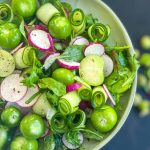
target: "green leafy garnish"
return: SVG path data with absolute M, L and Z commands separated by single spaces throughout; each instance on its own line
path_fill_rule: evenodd
M 57 81 L 52 78 L 44 78 L 40 80 L 38 84 L 41 89 L 48 89 L 52 91 L 52 92 L 58 96 L 62 96 L 66 94 L 66 86 L 64 84 Z
M 86 25 L 87 27 L 85 28 L 88 28 L 92 25 L 98 22 L 98 19 L 93 17 L 92 14 L 87 15 L 85 17 L 86 21 Z

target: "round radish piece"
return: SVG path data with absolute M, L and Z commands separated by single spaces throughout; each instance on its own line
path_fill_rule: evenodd
M 21 81 L 25 78 L 21 77 L 20 78 L 20 74 L 13 74 L 9 76 L 4 79 L 1 84 L 1 95 L 4 100 L 12 102 L 16 102 L 20 100 L 25 96 L 27 91 L 27 87 L 22 84 Z
M 44 67 L 46 71 L 49 67 L 50 69 L 50 67 L 54 62 L 60 54 L 61 53 L 55 53 L 50 55 L 46 58 L 46 59 L 44 63 Z
M 81 101 L 79 105 L 79 108 L 83 110 L 85 110 L 87 108 L 92 108 L 92 105 L 90 101 Z
M 75 149 L 79 148 L 79 145 L 74 145 L 67 140 L 66 138 L 66 134 L 64 134 L 62 138 L 63 144 L 69 149 Z M 80 146 L 83 142 L 83 135 L 80 131 L 78 135 L 78 139 L 80 142 Z
M 46 26 L 42 24 L 38 24 L 40 25 L 35 25 L 35 29 L 42 30 L 48 32 L 49 32 Z
M 81 36 L 77 36 L 77 37 L 71 40 L 70 45 L 89 45 L 89 41 L 85 38 Z
M 29 88 L 26 95 L 23 97 L 24 98 L 17 102 L 18 105 L 22 107 L 30 107 L 34 105 L 38 99 L 38 96 L 31 101 L 30 103 L 26 104 L 26 101 L 32 96 L 39 91 L 38 86 L 34 86 L 34 87 Z
M 112 73 L 114 66 L 112 59 L 107 55 L 106 54 L 102 56 L 102 57 L 104 61 L 104 76 L 106 77 L 110 75 Z
M 70 70 L 75 70 L 79 69 L 80 65 L 80 63 L 76 62 L 66 61 L 61 59 L 57 59 L 58 64 L 62 67 Z
M 105 50 L 103 45 L 98 43 L 91 43 L 91 44 L 87 46 L 84 52 L 85 57 L 86 56 L 91 55 L 95 55 L 102 56 L 103 55 Z
M 22 114 L 24 114 L 24 115 L 30 112 L 31 111 L 31 107 L 25 108 L 24 108 L 20 106 L 16 103 L 12 102 L 8 102 L 5 107 L 6 108 L 10 106 L 13 106 L 21 110 Z
M 28 37 L 28 40 L 31 45 L 37 48 L 42 51 L 46 52 L 47 51 L 51 51 L 53 48 L 53 41 L 50 35 L 50 34 L 45 31 L 37 29 L 36 29 L 32 31 L 31 31 Z
M 67 94 L 68 92 L 72 92 L 78 90 L 82 85 L 78 83 L 74 83 L 69 85 L 66 87 Z

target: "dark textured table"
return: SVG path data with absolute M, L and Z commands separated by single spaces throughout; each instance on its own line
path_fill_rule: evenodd
M 102 0 L 104 1 L 114 10 L 121 20 L 125 26 L 131 38 L 133 43 L 136 48 L 141 49 L 141 52 L 145 52 L 140 48 L 139 44 L 139 40 L 140 38 L 143 34 L 149 34 L 150 36 L 150 0 Z M 142 119 L 138 117 L 138 114 L 135 109 L 132 109 L 132 110 L 126 122 L 120 131 L 115 137 L 115 138 L 108 143 L 103 149 L 104 150 L 150 150 L 150 116 L 146 117 Z

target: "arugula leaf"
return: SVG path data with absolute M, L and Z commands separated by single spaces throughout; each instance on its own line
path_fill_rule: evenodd
M 59 97 L 57 95 L 53 94 L 52 94 L 48 91 L 46 94 L 47 98 L 51 104 L 55 107 L 58 106 Z
M 52 78 L 44 78 L 40 80 L 38 84 L 40 88 L 44 89 L 48 89 L 52 91 L 52 92 L 58 96 L 62 96 L 66 94 L 66 86 L 64 84 L 57 81 Z
M 63 53 L 59 58 L 63 59 L 67 61 L 71 61 L 80 62 L 84 57 L 83 50 L 85 46 L 76 45 L 72 45 L 68 47 L 67 47 Z
M 30 87 L 38 83 L 39 79 L 42 79 L 40 78 L 44 77 L 43 71 L 43 67 L 41 63 L 36 57 L 37 56 L 34 56 L 33 65 L 27 74 L 29 75 L 26 77 L 25 78 L 22 82 L 25 86 Z
M 92 25 L 98 22 L 98 19 L 93 17 L 92 14 L 88 14 L 90 15 L 86 15 L 85 18 L 87 26 L 88 29 L 91 25 Z
M 39 143 L 39 149 L 37 150 L 54 150 L 56 146 L 55 141 L 55 139 L 53 135 L 50 135 L 46 137 L 41 141 Z

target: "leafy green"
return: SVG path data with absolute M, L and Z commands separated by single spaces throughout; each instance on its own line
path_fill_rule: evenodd
M 43 71 L 43 67 L 41 63 L 36 57 L 37 56 L 34 56 L 33 65 L 27 74 L 29 76 L 25 77 L 25 78 L 22 82 L 25 86 L 30 87 L 38 83 L 39 79 L 40 79 L 44 76 Z
M 40 80 L 38 84 L 41 89 L 48 89 L 52 91 L 52 92 L 58 96 L 62 96 L 66 94 L 66 86 L 64 84 L 57 81 L 52 78 L 44 78 Z
M 55 143 L 55 139 L 53 135 L 50 135 L 44 138 L 44 139 L 40 141 L 39 145 L 39 149 L 37 150 L 54 150 L 56 145 Z
M 83 50 L 85 46 L 75 45 L 70 45 L 72 46 L 68 46 L 65 50 L 60 57 L 62 59 L 66 60 L 67 61 L 71 61 L 80 62 L 84 57 Z
M 59 97 L 57 95 L 50 93 L 50 92 L 49 90 L 46 94 L 47 98 L 52 105 L 56 107 L 58 106 Z
M 87 15 L 85 16 L 87 27 L 88 28 L 92 25 L 98 22 L 98 19 L 93 17 L 92 14 Z

